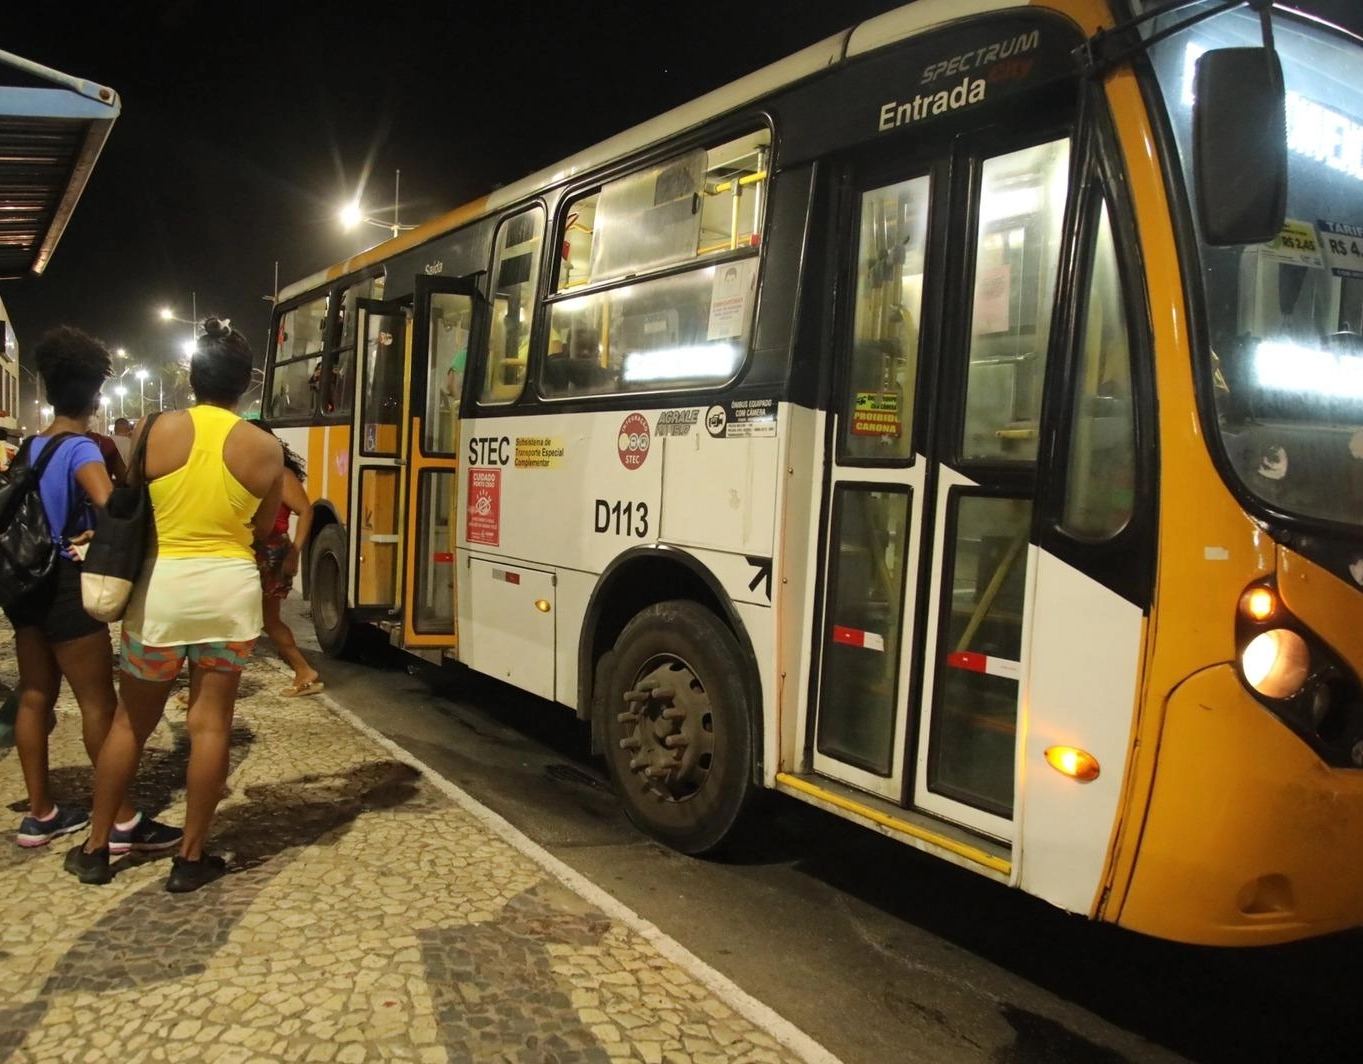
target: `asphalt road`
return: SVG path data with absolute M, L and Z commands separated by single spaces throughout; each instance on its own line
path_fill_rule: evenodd
M 1159 942 L 1083 920 L 779 795 L 764 796 L 761 832 L 735 857 L 721 863 L 682 857 L 638 835 L 614 801 L 604 766 L 589 755 L 587 729 L 566 710 L 460 669 L 436 669 L 378 645 L 359 663 L 324 661 L 316 652 L 304 603 L 291 599 L 284 610 L 305 650 L 319 663 L 331 696 L 807 1032 L 848 1064 L 902 1061 L 1040 1064 L 1135 1061 L 1358 1061 L 1356 1019 L 1363 996 L 1363 932 L 1254 951 L 1209 950 Z

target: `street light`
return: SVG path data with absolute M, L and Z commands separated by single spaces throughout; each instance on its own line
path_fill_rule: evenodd
M 115 388 L 115 394 L 120 398 L 120 417 L 126 416 L 125 403 L 125 399 L 127 392 L 127 387 L 120 385 Z
M 343 227 L 347 230 L 351 230 L 363 223 L 390 230 L 392 237 L 396 238 L 400 232 L 416 229 L 416 225 L 399 223 L 399 212 L 400 168 L 395 173 L 395 188 L 392 208 L 393 218 L 392 223 L 366 216 L 357 197 L 341 209 L 339 217 Z
M 172 321 L 192 326 L 189 339 L 181 346 L 186 355 L 192 355 L 197 345 L 196 335 L 198 326 L 197 311 L 197 293 L 191 291 L 191 319 L 184 319 L 175 315 L 173 308 L 169 306 L 162 307 L 159 311 L 159 315 L 162 320 L 168 322 Z
M 145 408 L 145 381 L 148 375 L 148 371 L 144 368 L 139 367 L 135 372 L 135 376 L 139 382 L 140 394 L 140 400 L 139 417 L 145 417 L 146 413 Z

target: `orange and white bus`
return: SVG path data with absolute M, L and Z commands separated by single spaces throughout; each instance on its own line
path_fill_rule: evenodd
M 588 721 L 629 815 L 642 830 L 689 854 L 723 845 L 759 788 L 774 789 L 1091 918 L 1190 943 L 1247 944 L 1283 941 L 1363 922 L 1363 359 L 1363 42 L 1305 17 L 1220 3 L 1147 5 L 1119 0 L 923 0 L 861 24 L 288 288 L 274 311 L 264 415 L 308 460 L 316 515 L 303 581 L 322 646 L 341 655 L 362 623 L 430 661 L 453 661 L 563 705 Z

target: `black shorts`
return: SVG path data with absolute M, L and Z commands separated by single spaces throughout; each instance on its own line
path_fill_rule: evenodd
M 47 578 L 30 592 L 2 609 L 16 631 L 22 628 L 38 628 L 50 644 L 68 642 L 108 628 L 107 624 L 93 618 L 84 610 L 80 582 L 81 565 L 62 555 Z

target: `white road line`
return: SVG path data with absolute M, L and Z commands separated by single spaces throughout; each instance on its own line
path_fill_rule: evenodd
M 482 804 L 448 779 L 356 716 L 324 692 L 315 696 L 354 728 L 406 764 L 418 770 L 469 815 L 607 915 L 623 923 L 645 938 L 664 956 L 688 972 L 732 1008 L 810 1064 L 841 1064 L 836 1056 L 789 1021 L 736 985 L 733 981 L 690 952 L 684 946 L 526 836 L 510 822 Z M 293 671 L 274 658 L 263 659 L 284 675 Z

